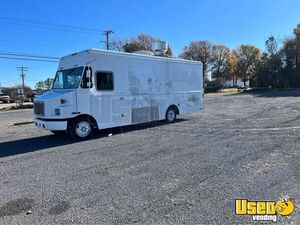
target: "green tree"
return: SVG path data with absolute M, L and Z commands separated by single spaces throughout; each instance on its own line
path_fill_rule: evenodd
M 237 58 L 237 72 L 239 77 L 244 81 L 245 86 L 247 81 L 251 81 L 254 76 L 256 72 L 256 67 L 260 59 L 261 55 L 260 50 L 254 46 L 250 45 L 242 45 L 233 51 Z
M 273 36 L 269 37 L 266 42 L 266 50 L 263 54 L 260 61 L 257 66 L 256 72 L 257 84 L 260 87 L 284 88 L 285 87 L 300 87 L 300 25 L 296 25 L 298 26 L 294 30 L 294 36 L 286 39 L 283 43 L 283 47 L 279 50 L 278 44 L 276 40 Z
M 266 63 L 268 74 L 268 86 L 271 86 L 272 88 L 277 87 L 283 87 L 284 82 L 281 78 L 280 80 L 280 75 L 282 68 L 282 56 L 279 50 L 278 49 L 278 44 L 274 36 L 271 36 L 267 39 L 266 44 L 267 56 Z
M 256 69 L 256 86 L 259 87 L 268 87 L 270 83 L 269 74 L 269 67 L 268 63 L 269 61 L 267 53 L 264 52 L 262 55 L 261 59 L 258 63 Z
M 297 51 L 300 51 L 297 47 L 296 40 L 295 38 L 289 38 L 291 39 L 287 39 L 284 41 L 284 45 L 282 50 L 284 57 L 284 66 L 282 72 L 287 84 L 287 87 L 300 87 L 300 75 L 298 71 L 299 71 L 299 61 Z
M 270 36 L 265 43 L 266 48 L 266 52 L 263 53 L 261 59 L 258 63 L 256 69 L 256 78 L 257 86 L 260 87 L 272 87 L 272 88 L 280 86 L 283 82 L 279 82 L 279 73 L 281 69 L 280 56 L 278 49 L 278 45 L 276 40 L 274 36 Z
M 294 30 L 294 37 L 296 52 L 295 51 L 296 65 L 296 74 L 297 72 L 299 76 L 300 68 L 300 24 L 298 24 Z
M 294 37 L 285 40 L 283 45 L 282 52 L 284 59 L 284 65 L 282 73 L 283 73 L 283 78 L 284 76 L 288 87 L 292 87 L 299 88 L 300 86 L 300 24 L 298 24 L 294 30 L 293 35 L 294 33 Z

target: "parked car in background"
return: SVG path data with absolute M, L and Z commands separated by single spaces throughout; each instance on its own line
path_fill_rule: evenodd
M 4 96 L 0 96 L 0 101 L 2 101 L 4 103 L 10 103 L 11 101 L 11 100 L 10 96 L 6 95 L 2 95 Z

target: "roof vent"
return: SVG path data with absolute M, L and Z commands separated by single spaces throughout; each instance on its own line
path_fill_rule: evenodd
M 167 56 L 166 53 L 168 49 L 168 43 L 165 41 L 156 41 L 152 43 L 152 48 L 154 52 L 154 55 L 157 56 L 165 56 L 165 57 Z

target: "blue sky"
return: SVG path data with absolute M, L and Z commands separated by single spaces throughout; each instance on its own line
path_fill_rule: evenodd
M 0 17 L 6 17 L 90 28 L 102 30 L 111 29 L 115 32 L 114 37 L 121 38 L 130 38 L 143 32 L 167 41 L 172 45 L 175 54 L 179 54 L 183 47 L 193 40 L 207 40 L 233 48 L 246 43 L 255 45 L 264 50 L 264 42 L 268 36 L 273 35 L 281 40 L 292 34 L 292 30 L 300 20 L 300 0 L 184 0 L 165 0 L 129 0 L 125 1 L 119 0 L 106 1 L 94 0 L 85 1 L 73 0 L 28 0 L 24 1 L 16 0 L 0 1 Z M 49 56 L 63 56 L 82 49 L 102 47 L 103 36 L 99 35 L 59 31 L 7 23 L 0 20 L 1 33 L 0 38 L 0 51 L 28 53 Z M 34 87 L 35 83 L 48 77 L 53 77 L 57 67 L 57 63 L 50 63 L 0 59 L 0 81 L 4 87 L 20 83 L 20 77 L 15 67 L 23 65 L 29 67 L 25 80 L 26 84 Z

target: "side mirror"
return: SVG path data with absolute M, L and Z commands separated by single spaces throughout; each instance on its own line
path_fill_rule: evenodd
M 91 77 L 91 70 L 89 68 L 86 72 L 86 76 L 88 80 L 89 79 L 90 81 Z
M 87 85 L 90 89 L 92 85 L 91 78 L 92 80 L 92 77 L 91 70 L 89 69 L 87 69 L 86 72 L 86 77 L 88 81 L 87 80 Z

